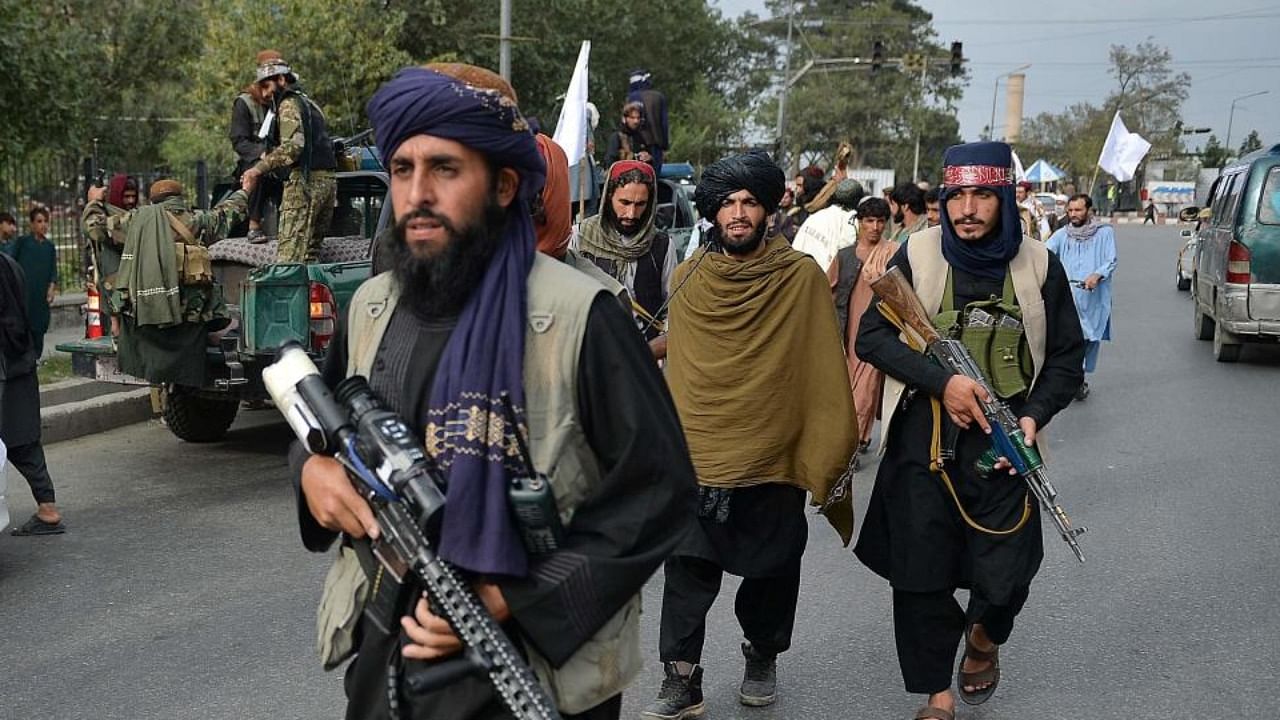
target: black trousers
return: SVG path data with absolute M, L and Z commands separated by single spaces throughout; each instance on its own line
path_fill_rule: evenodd
M 669 558 L 664 564 L 665 582 L 660 627 L 660 658 L 662 662 L 683 661 L 695 664 L 700 663 L 706 630 L 706 616 L 718 595 L 724 570 L 707 559 L 677 555 Z M 787 568 L 785 574 L 775 577 L 743 579 L 735 599 L 735 613 L 746 638 L 759 653 L 768 656 L 776 655 L 789 649 L 795 622 L 802 562 L 798 556 Z
M 277 178 L 271 174 L 267 174 L 260 177 L 253 191 L 248 194 L 247 204 L 248 208 L 248 218 L 257 223 L 262 220 L 265 204 L 268 200 L 278 208 L 282 199 L 283 183 Z
M 55 496 L 54 487 L 48 471 L 42 444 L 38 441 L 20 446 L 7 448 L 8 461 L 27 481 L 37 503 L 55 503 Z
M 916 593 L 893 590 L 894 631 L 900 666 L 907 692 L 921 694 L 933 694 L 948 689 L 952 683 L 959 646 L 969 625 L 981 624 L 992 641 L 999 645 L 1007 641 L 1012 631 L 1014 620 L 1027 599 L 1029 588 L 1023 586 L 1012 594 L 1009 605 L 1001 606 L 992 605 L 975 593 L 971 593 L 968 609 L 962 609 L 951 590 L 926 593 Z

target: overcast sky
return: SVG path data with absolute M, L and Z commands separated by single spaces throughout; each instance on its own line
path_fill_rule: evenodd
M 1056 112 L 1080 100 L 1099 105 L 1115 84 L 1107 72 L 1110 44 L 1133 46 L 1148 38 L 1171 50 L 1175 69 L 1190 73 L 1193 83 L 1182 113 L 1187 126 L 1208 127 L 1224 141 L 1233 98 L 1266 90 L 1269 94 L 1236 102 L 1231 143 L 1237 147 L 1250 129 L 1257 129 L 1265 145 L 1280 143 L 1280 3 L 1255 0 L 1128 0 L 1074 0 L 1070 2 L 1012 2 L 993 0 L 917 0 L 918 4 L 931 11 L 940 43 L 962 40 L 970 71 L 969 83 L 958 107 L 961 133 L 965 140 L 975 140 L 989 121 L 997 77 L 1027 63 L 1024 120 L 1045 111 Z M 766 16 L 765 0 L 712 0 L 729 17 L 749 11 Z M 996 122 L 998 135 L 1004 120 L 1004 81 L 1000 82 Z M 1201 144 L 1207 135 L 1188 137 L 1192 146 Z

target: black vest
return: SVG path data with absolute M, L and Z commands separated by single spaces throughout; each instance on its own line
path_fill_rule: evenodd
M 666 301 L 662 283 L 662 272 L 665 265 L 665 258 L 670 249 L 670 240 L 665 232 L 657 231 L 648 253 L 637 260 L 636 271 L 634 282 L 634 299 L 647 312 L 661 320 L 656 314 Z M 620 262 L 599 257 L 583 252 L 582 254 L 587 257 L 607 274 L 621 282 Z M 660 327 L 647 327 L 644 334 L 648 341 L 661 334 Z
M 302 111 L 302 125 L 305 141 L 305 147 L 297 165 L 306 176 L 311 170 L 336 170 L 337 165 L 333 142 L 328 134 L 326 121 L 323 112 L 311 99 L 296 86 L 291 85 L 278 93 L 276 101 L 277 108 L 284 99 L 292 96 L 300 100 Z
M 850 319 L 850 313 L 849 309 L 852 293 L 862 266 L 862 262 L 856 255 L 856 244 L 838 250 L 836 257 L 838 270 L 837 282 L 833 290 L 833 297 L 836 309 L 841 335 L 841 341 L 847 344 Z

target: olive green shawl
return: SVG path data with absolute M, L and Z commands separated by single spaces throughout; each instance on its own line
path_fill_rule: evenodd
M 183 207 L 181 200 L 167 200 L 159 204 L 143 206 L 134 212 L 126 230 L 126 239 L 116 277 L 116 288 L 125 299 L 127 314 L 133 315 L 137 326 L 171 326 L 183 322 L 183 309 L 179 285 L 180 269 L 177 264 L 173 234 L 166 213 Z
M 791 484 L 810 491 L 814 505 L 822 505 L 855 454 L 858 440 L 856 417 L 840 333 L 826 275 L 808 255 L 795 250 L 781 237 L 774 237 L 760 258 L 744 261 L 705 249 L 677 267 L 672 286 L 679 288 L 671 303 L 667 377 L 685 432 L 699 484 L 711 487 L 741 487 L 773 482 Z M 848 488 L 824 511 L 847 543 L 852 531 L 851 497 Z M 680 285 L 692 268 L 693 276 Z

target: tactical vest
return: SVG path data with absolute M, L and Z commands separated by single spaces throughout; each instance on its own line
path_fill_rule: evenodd
M 242 102 L 248 110 L 253 121 L 255 133 L 258 131 L 265 119 L 265 108 L 257 102 L 257 100 L 247 92 L 242 92 L 237 97 L 237 101 Z
M 303 134 L 305 139 L 305 146 L 297 164 L 305 176 L 312 170 L 337 170 L 337 161 L 332 140 L 327 132 L 327 125 L 323 111 L 304 93 L 295 85 L 290 85 L 278 94 L 276 104 L 277 108 L 286 98 L 295 97 L 300 101 Z
M 1032 387 L 1044 363 L 1047 327 L 1045 306 L 1041 291 L 1048 269 L 1048 252 L 1044 245 L 1024 236 L 1018 253 L 1010 263 L 1008 268 L 1026 336 L 1027 348 L 1031 356 L 1033 367 Z M 933 318 L 941 309 L 950 269 L 941 251 L 941 227 L 934 227 L 912 234 L 907 243 L 907 256 L 912 275 L 912 284 L 927 313 Z M 884 453 L 893 416 L 899 405 L 906 386 L 903 382 L 886 373 L 881 411 L 882 427 L 878 452 Z
M 602 478 L 601 468 L 588 443 L 578 411 L 578 365 L 590 307 L 596 295 L 605 291 L 599 284 L 570 267 L 538 253 L 528 280 L 526 340 L 523 374 L 525 388 L 530 449 L 536 469 L 549 477 L 563 524 L 569 527 L 576 509 L 593 491 Z M 635 595 L 558 669 L 526 642 L 525 648 L 531 666 L 548 690 L 562 713 L 579 714 L 622 692 L 638 674 L 641 664 L 639 629 L 640 594 Z M 361 285 L 349 306 L 348 375 L 369 374 L 398 299 L 392 273 L 382 273 Z

